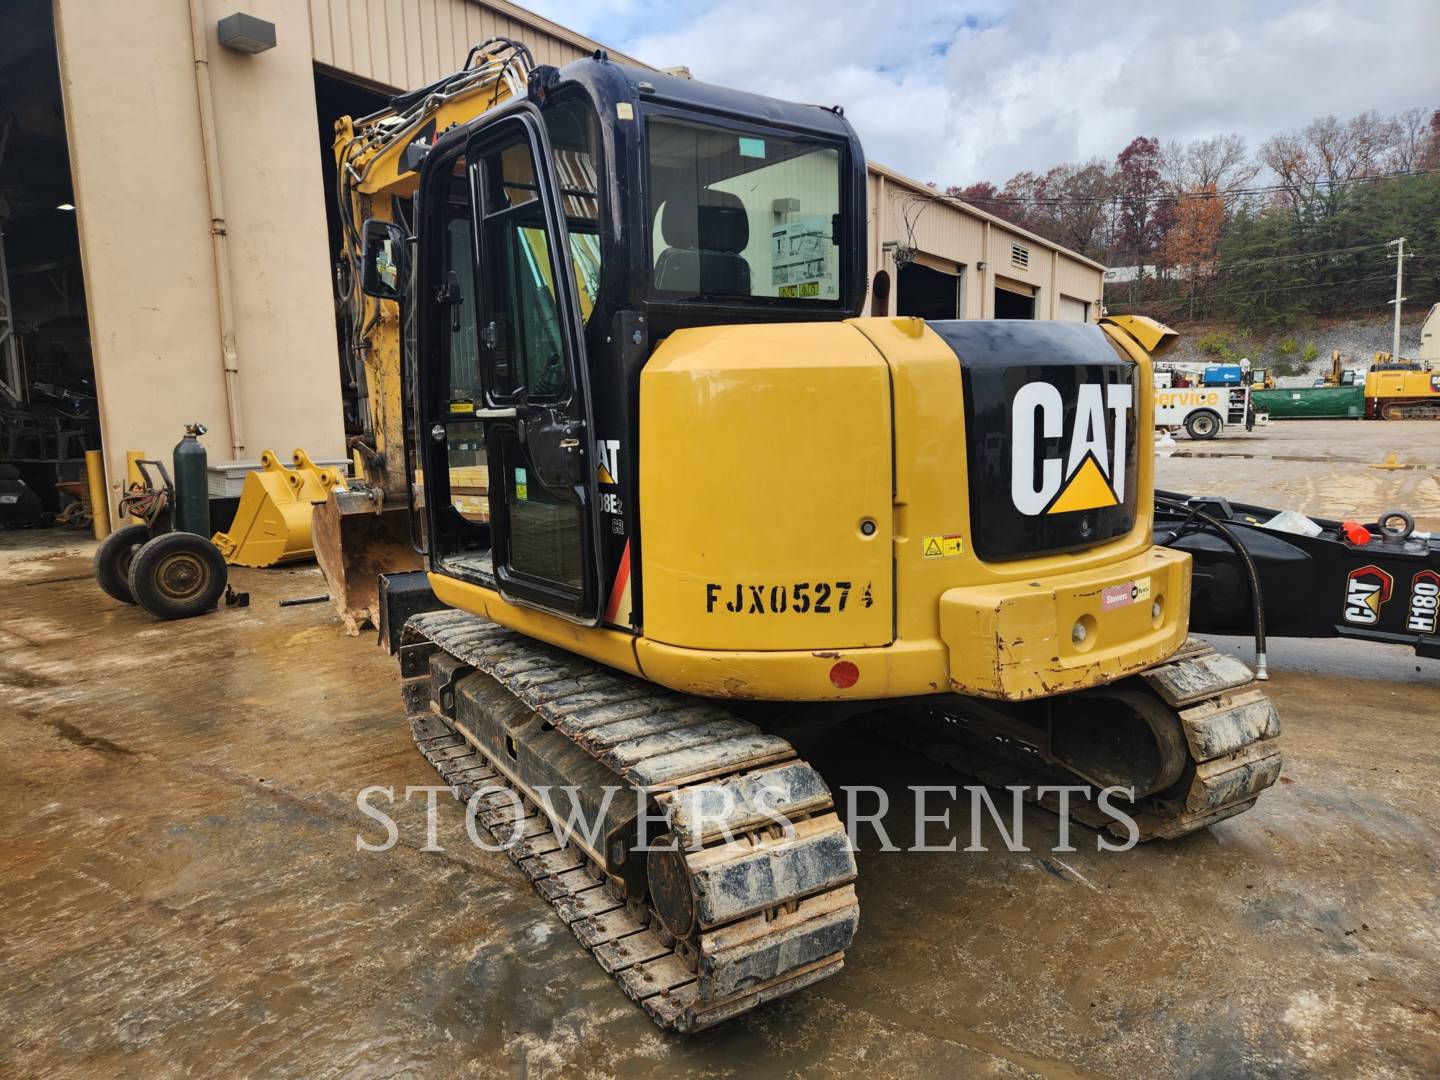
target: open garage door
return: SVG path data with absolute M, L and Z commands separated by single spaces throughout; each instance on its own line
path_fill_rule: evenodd
M 949 273 L 912 261 L 900 268 L 897 275 L 898 288 L 896 311 L 898 315 L 938 320 L 961 318 L 960 293 L 961 277 L 955 273 Z
M 1036 315 L 1035 308 L 1036 290 L 1033 286 L 1003 278 L 997 278 L 994 293 L 994 319 L 1034 319 Z
M 48 0 L 14 0 L 0 7 L 0 528 L 42 525 L 54 518 L 79 526 L 87 522 L 89 493 L 85 481 L 85 451 L 100 449 L 97 394 L 51 7 Z

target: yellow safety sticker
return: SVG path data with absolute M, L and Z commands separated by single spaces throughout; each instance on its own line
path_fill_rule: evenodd
M 449 405 L 449 411 L 453 414 L 473 414 L 475 410 L 475 406 L 473 401 L 451 401 Z
M 922 556 L 927 559 L 956 557 L 963 554 L 963 538 L 958 534 L 924 536 L 922 546 Z

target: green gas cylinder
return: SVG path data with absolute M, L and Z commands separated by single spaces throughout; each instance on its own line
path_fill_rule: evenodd
M 210 524 L 206 449 L 198 440 L 208 430 L 199 422 L 187 425 L 184 437 L 175 447 L 173 453 L 174 482 L 176 491 L 173 518 L 175 529 L 200 535 L 209 538 L 211 534 Z

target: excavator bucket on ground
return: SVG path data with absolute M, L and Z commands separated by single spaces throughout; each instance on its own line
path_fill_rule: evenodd
M 345 482 L 338 469 L 317 466 L 303 448 L 293 452 L 294 468 L 282 466 L 273 451 L 265 450 L 261 456 L 261 468 L 246 475 L 238 508 L 230 530 L 214 534 L 212 541 L 230 564 L 260 568 L 311 558 L 314 553 L 312 538 L 312 504 L 325 500 L 330 489 Z
M 313 506 L 312 526 L 314 553 L 329 587 L 331 600 L 349 635 L 356 635 L 367 625 L 379 626 L 378 578 L 379 574 L 422 569 L 423 564 L 412 543 L 408 505 L 372 502 L 370 492 L 334 490 Z

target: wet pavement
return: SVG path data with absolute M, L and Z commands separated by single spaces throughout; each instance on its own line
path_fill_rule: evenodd
M 252 605 L 169 625 L 103 596 L 89 578 L 90 542 L 54 531 L 0 534 L 0 780 L 10 809 L 0 820 L 0 1075 L 677 1075 L 1422 1076 L 1440 1071 L 1440 665 L 1385 646 L 1272 641 L 1273 694 L 1285 722 L 1286 773 L 1255 811 L 1196 836 L 1119 853 L 1097 851 L 1094 832 L 1073 830 L 1074 852 L 1055 852 L 1057 819 L 1031 807 L 1023 818 L 1028 852 L 1005 851 L 987 818 L 984 853 L 885 853 L 860 829 L 861 930 L 840 977 L 698 1037 L 663 1036 L 624 997 L 505 858 L 471 848 L 454 803 L 441 804 L 437 852 L 427 850 L 422 799 L 400 802 L 404 787 L 434 782 L 400 721 L 395 664 L 367 639 L 345 638 L 326 606 L 278 608 L 275 601 L 324 591 L 316 569 L 234 572 Z M 1440 424 L 1293 423 L 1198 445 L 1183 438 L 1159 468 L 1161 486 L 1331 515 L 1373 516 L 1396 505 L 1440 529 Z M 898 845 L 913 831 L 909 785 L 953 785 L 955 775 L 848 727 L 817 725 L 788 733 L 833 785 L 881 785 L 893 798 L 885 826 Z M 395 788 L 399 843 L 384 853 L 356 849 L 385 831 L 356 808 L 356 792 L 371 784 Z M 970 842 L 970 805 L 962 792 L 953 806 L 950 833 Z M 1372 470 L 1391 451 L 1420 469 Z
M 1416 517 L 1418 528 L 1440 531 L 1440 430 L 1440 424 L 1427 421 L 1372 422 L 1362 421 L 1279 421 L 1247 431 L 1227 428 L 1221 436 L 1211 440 L 1192 440 L 1182 432 L 1174 438 L 1175 446 L 1161 449 L 1156 486 L 1193 495 L 1222 494 L 1234 501 L 1285 509 L 1292 508 L 1317 516 L 1373 522 L 1380 513 L 1390 509 L 1406 509 Z

